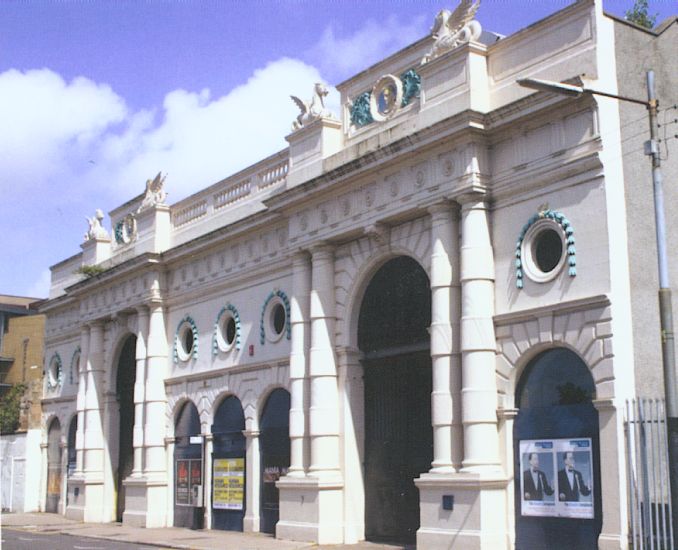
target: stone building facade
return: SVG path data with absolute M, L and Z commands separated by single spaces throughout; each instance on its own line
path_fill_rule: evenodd
M 102 227 L 103 213 L 93 217 L 81 253 L 53 266 L 51 295 L 46 305 L 46 370 L 62 366 L 64 377 L 44 395 L 42 496 L 52 509 L 89 522 L 121 521 L 151 527 L 171 525 L 273 532 L 280 538 L 331 543 L 383 540 L 416 541 L 419 548 L 525 548 L 554 539 L 565 547 L 627 548 L 628 527 L 623 422 L 623 402 L 639 393 L 662 396 L 660 367 L 646 364 L 636 346 L 659 352 L 644 330 L 658 315 L 638 293 L 636 258 L 642 258 L 644 277 L 653 268 L 647 233 L 652 228 L 651 202 L 633 200 L 627 173 L 636 170 L 649 191 L 650 180 L 627 158 L 633 121 L 616 100 L 587 96 L 572 98 L 522 89 L 515 81 L 525 77 L 584 83 L 594 89 L 639 94 L 645 73 L 632 71 L 632 56 L 618 55 L 622 44 L 638 39 L 666 52 L 675 41 L 675 20 L 656 33 L 639 30 L 604 14 L 599 0 L 582 0 L 508 38 L 483 32 L 470 11 L 438 14 L 433 33 L 339 85 L 342 111 L 336 119 L 323 109 L 323 86 L 317 86 L 287 140 L 290 147 L 175 204 L 166 206 L 162 174 L 147 182 L 145 192 L 110 212 L 111 234 Z M 535 489 L 527 490 L 533 455 L 540 455 L 545 478 L 534 477 Z M 555 471 L 576 460 L 581 478 L 562 477 Z M 49 472 L 62 472 L 64 483 L 52 483 Z M 671 256 L 671 272 L 678 278 L 678 260 Z M 665 169 L 676 172 L 673 157 Z M 640 231 L 631 221 L 647 222 Z

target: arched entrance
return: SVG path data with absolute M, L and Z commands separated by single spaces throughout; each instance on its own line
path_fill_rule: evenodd
M 513 429 L 515 474 L 516 550 L 524 550 L 538 548 L 595 550 L 602 523 L 598 413 L 592 403 L 595 393 L 594 381 L 585 363 L 573 352 L 563 347 L 544 351 L 531 361 L 519 381 L 516 392 L 516 405 L 519 409 Z
M 273 391 L 268 397 L 260 420 L 261 483 L 261 532 L 275 534 L 275 527 L 279 519 L 279 492 L 275 484 L 281 476 L 286 475 L 290 462 L 289 416 L 290 404 L 290 394 L 284 389 L 279 388 Z
M 202 528 L 204 513 L 202 494 L 202 448 L 203 448 L 199 415 L 196 407 L 190 400 L 183 405 L 177 417 L 175 425 L 175 441 L 174 464 L 175 469 L 174 504 L 174 526 L 195 529 Z
M 134 411 L 134 388 L 136 377 L 135 355 L 136 347 L 136 336 L 130 335 L 124 342 L 118 361 L 116 384 L 116 395 L 119 419 L 118 438 L 118 454 L 116 482 L 117 497 L 116 504 L 116 521 L 122 522 L 125 506 L 125 488 L 123 481 L 132 473 L 134 456 L 133 443 Z
M 245 418 L 240 400 L 234 396 L 229 396 L 222 401 L 216 411 L 213 424 L 211 429 L 213 437 L 212 470 L 213 483 L 212 492 L 212 528 L 216 529 L 236 531 L 243 531 L 243 524 L 246 505 L 245 498 L 245 484 L 246 480 L 245 455 L 246 446 L 243 431 L 245 427 Z
M 62 451 L 60 443 L 61 441 L 61 427 L 58 419 L 54 418 L 51 423 L 48 430 L 47 463 L 47 490 L 45 510 L 47 512 L 58 513 L 61 495 L 61 488 L 62 476 L 61 465 Z
M 361 306 L 358 324 L 358 344 L 363 356 L 364 378 L 365 450 L 365 535 L 367 540 L 414 542 L 420 521 L 419 496 L 413 480 L 431 467 L 432 455 L 431 396 L 432 386 L 429 327 L 431 320 L 431 300 L 429 279 L 419 264 L 409 257 L 402 256 L 390 260 L 379 269 L 368 285 Z

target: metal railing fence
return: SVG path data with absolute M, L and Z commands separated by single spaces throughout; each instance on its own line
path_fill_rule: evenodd
M 625 430 L 628 482 L 630 537 L 632 550 L 674 550 L 674 535 L 671 522 L 672 515 L 669 478 L 666 422 L 663 399 L 634 399 L 626 402 L 624 425 Z

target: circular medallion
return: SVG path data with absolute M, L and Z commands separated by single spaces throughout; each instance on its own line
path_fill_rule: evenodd
M 370 112 L 374 120 L 383 121 L 392 117 L 400 108 L 403 98 L 402 82 L 393 75 L 385 75 L 379 79 L 373 88 L 370 98 Z

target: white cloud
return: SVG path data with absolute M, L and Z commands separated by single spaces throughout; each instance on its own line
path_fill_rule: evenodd
M 367 20 L 361 29 L 348 36 L 340 36 L 332 25 L 326 27 L 320 40 L 310 55 L 312 62 L 316 65 L 335 82 L 347 78 L 389 55 L 425 36 L 428 32 L 433 18 L 428 19 L 423 15 L 401 22 L 394 14 L 381 21 Z
M 248 81 L 224 96 L 213 98 L 209 90 L 194 91 L 176 90 L 167 93 L 163 105 L 153 110 L 131 112 L 124 100 L 108 86 L 81 77 L 67 82 L 59 75 L 47 69 L 23 72 L 12 70 L 0 74 L 0 119 L 11 132 L 0 132 L 0 185 L 3 195 L 0 229 L 3 235 L 3 261 L 0 265 L 0 289 L 17 294 L 44 293 L 44 275 L 37 276 L 44 268 L 77 252 L 85 227 L 84 216 L 93 214 L 96 208 L 110 210 L 143 191 L 146 179 L 161 171 L 168 174 L 166 186 L 171 204 L 285 147 L 284 137 L 290 133 L 292 120 L 299 114 L 289 95 L 310 99 L 314 83 L 322 79 L 318 70 L 298 60 L 283 58 L 255 71 Z M 329 103 L 337 111 L 338 95 L 334 92 Z
M 26 296 L 40 298 L 46 298 L 49 294 L 51 274 L 49 269 L 44 269 L 40 274 L 37 280 L 36 280 L 28 287 L 26 292 L 24 293 Z

